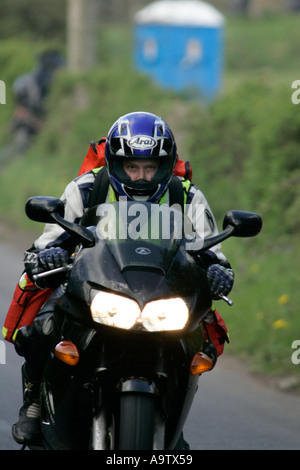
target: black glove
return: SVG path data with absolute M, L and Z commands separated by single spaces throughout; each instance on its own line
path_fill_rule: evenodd
M 57 247 L 52 248 L 43 250 L 38 253 L 38 262 L 40 267 L 45 271 L 46 271 L 61 267 L 67 267 L 69 260 L 69 255 L 67 251 L 61 248 Z
M 234 282 L 234 273 L 231 268 L 227 268 L 219 264 L 213 264 L 208 268 L 207 273 L 207 277 L 211 293 L 212 299 L 219 299 L 221 295 L 227 296 L 231 290 Z
M 46 284 L 43 282 L 37 281 L 33 281 L 33 276 L 56 268 L 63 267 L 67 266 L 69 262 L 69 255 L 67 251 L 61 248 L 57 247 L 52 248 L 43 250 L 37 253 L 33 252 L 25 252 L 24 262 L 25 270 L 28 275 L 29 279 L 35 283 L 38 287 L 45 288 Z

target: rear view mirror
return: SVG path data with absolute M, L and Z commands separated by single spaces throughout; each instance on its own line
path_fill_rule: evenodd
M 260 231 L 262 227 L 262 220 L 260 216 L 255 213 L 237 210 L 231 210 L 225 215 L 223 223 L 223 231 L 229 226 L 233 227 L 234 229 L 231 236 L 242 237 L 252 237 L 257 235 Z
M 32 197 L 27 202 L 25 207 L 26 215 L 32 220 L 45 223 L 56 223 L 64 229 L 73 239 L 76 245 L 80 243 L 85 247 L 92 247 L 95 243 L 95 239 L 93 233 L 85 227 L 75 223 L 70 222 L 64 219 L 64 203 L 59 199 L 51 197 Z
M 60 217 L 64 217 L 64 205 L 63 201 L 57 198 L 49 197 L 31 197 L 27 202 L 25 208 L 26 214 L 30 219 L 38 222 L 47 223 L 56 223 L 52 215 L 53 213 L 57 213 Z

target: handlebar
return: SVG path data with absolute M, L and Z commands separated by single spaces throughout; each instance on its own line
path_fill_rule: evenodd
M 62 267 L 57 268 L 34 275 L 33 276 L 33 281 L 36 281 L 45 277 L 59 273 L 64 272 L 70 271 L 72 269 L 73 265 L 74 264 L 69 264 L 68 266 Z M 227 297 L 223 295 L 219 295 L 219 298 L 226 302 L 229 306 L 232 306 L 233 305 L 233 301 Z
M 68 266 L 62 267 L 57 268 L 47 271 L 34 275 L 33 276 L 33 281 L 36 281 L 45 277 L 46 277 L 62 272 L 66 272 L 71 270 L 73 266 L 73 264 L 69 264 Z

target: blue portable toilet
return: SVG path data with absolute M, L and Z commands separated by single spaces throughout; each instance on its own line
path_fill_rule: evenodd
M 222 86 L 224 43 L 223 37 L 225 21 L 223 16 L 216 8 L 202 1 L 182 0 L 163 0 L 153 2 L 138 12 L 135 17 L 135 63 L 138 70 L 150 75 L 161 86 L 179 91 L 190 89 L 209 99 L 213 98 Z

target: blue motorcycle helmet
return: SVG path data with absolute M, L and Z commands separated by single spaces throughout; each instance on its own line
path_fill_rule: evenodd
M 172 132 L 164 120 L 156 115 L 146 112 L 133 112 L 120 117 L 113 125 L 109 131 L 107 138 L 105 150 L 105 161 L 111 184 L 118 197 L 123 196 L 130 200 L 143 200 L 149 202 L 154 202 L 159 200 L 166 191 L 171 180 L 177 156 L 177 152 L 175 140 Z M 128 159 L 145 159 L 157 159 L 159 165 L 154 177 L 149 181 L 143 179 L 133 182 L 123 169 L 123 162 Z

